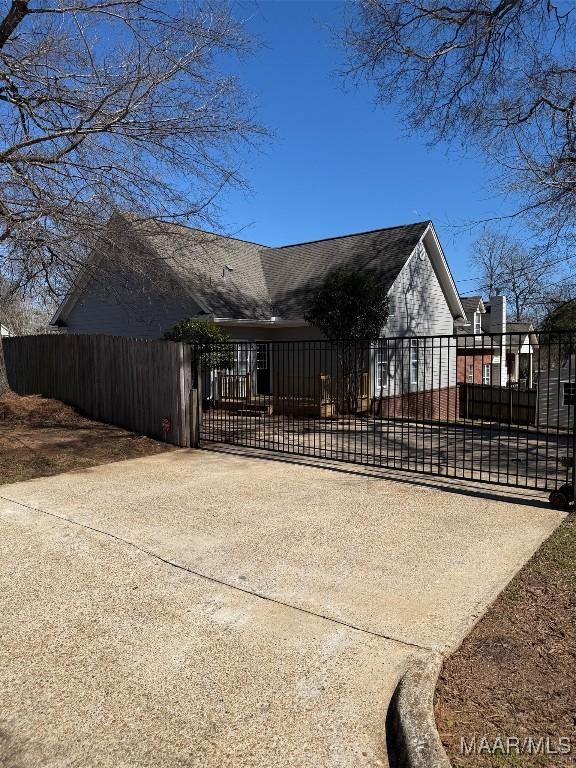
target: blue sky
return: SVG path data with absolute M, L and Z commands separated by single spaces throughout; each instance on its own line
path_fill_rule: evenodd
M 401 118 L 393 107 L 375 106 L 372 89 L 368 85 L 344 87 L 336 72 L 344 65 L 344 54 L 335 46 L 329 29 L 342 25 L 343 4 L 332 0 L 269 0 L 257 3 L 250 0 L 240 5 L 240 13 L 249 29 L 265 44 L 251 59 L 240 64 L 238 71 L 243 83 L 258 97 L 259 118 L 276 134 L 261 154 L 246 153 L 245 175 L 252 189 L 252 193 L 229 192 L 222 201 L 224 224 L 239 237 L 271 245 L 310 240 L 432 218 L 462 293 L 474 291 L 479 283 L 469 278 L 478 273 L 469 266 L 470 245 L 480 230 L 467 228 L 466 223 L 503 213 L 503 203 L 489 186 L 496 171 L 485 167 L 479 158 L 467 157 L 457 148 L 426 146 L 426 136 L 406 136 Z

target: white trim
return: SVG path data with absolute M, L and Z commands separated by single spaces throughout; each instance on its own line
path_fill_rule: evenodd
M 415 337 L 409 337 L 409 382 L 410 386 L 414 385 L 418 387 L 420 384 L 420 367 L 421 363 L 419 338 Z
M 217 317 L 212 317 L 213 322 L 222 325 L 252 327 L 310 327 L 309 323 L 303 320 L 282 320 L 281 318 L 263 319 L 240 319 Z
M 382 339 L 377 342 L 373 342 L 371 346 L 370 364 L 373 370 L 373 374 L 371 377 L 374 383 L 374 396 L 382 396 L 383 392 L 388 392 L 390 388 L 391 370 L 389 348 L 389 344 Z M 384 384 L 380 375 L 381 366 L 385 369 L 385 381 Z
M 421 238 L 420 242 L 423 242 L 428 252 L 430 260 L 435 271 L 451 311 L 454 319 L 461 317 L 467 319 L 455 282 L 453 278 L 447 261 L 432 223 L 430 223 Z

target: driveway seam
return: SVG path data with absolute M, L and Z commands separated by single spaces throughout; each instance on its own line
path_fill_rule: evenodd
M 35 512 L 40 513 L 70 524 L 99 534 L 115 540 L 167 565 L 213 583 L 304 614 L 328 621 L 347 628 L 381 639 L 419 650 L 437 653 L 435 648 L 425 646 L 371 630 L 330 616 L 277 599 L 247 588 L 239 586 L 181 564 L 164 557 L 116 534 L 78 521 L 71 518 L 0 495 L 0 499 L 4 500 Z

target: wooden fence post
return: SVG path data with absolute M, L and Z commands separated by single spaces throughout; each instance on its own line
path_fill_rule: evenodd
M 190 425 L 191 431 L 190 442 L 192 448 L 200 448 L 200 442 L 202 415 L 202 369 L 200 357 L 198 351 L 192 347 L 191 352 L 192 380 L 192 386 L 190 390 Z

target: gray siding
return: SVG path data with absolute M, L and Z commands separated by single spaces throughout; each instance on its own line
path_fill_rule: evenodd
M 538 379 L 537 422 L 539 426 L 544 427 L 566 429 L 572 429 L 575 425 L 575 411 L 574 406 L 564 404 L 564 383 L 576 383 L 576 357 L 573 357 L 569 364 L 562 368 L 542 372 Z
M 306 341 L 310 340 L 317 341 L 326 338 L 315 327 L 307 326 L 271 327 L 237 326 L 224 326 L 226 330 L 230 333 L 232 340 L 237 341 Z
M 200 309 L 193 299 L 185 299 L 182 295 L 182 290 L 172 290 L 168 287 L 162 288 L 152 285 L 151 281 L 141 276 L 122 273 L 106 273 L 106 279 L 93 277 L 88 284 L 66 319 L 68 332 L 82 334 L 100 334 L 150 339 L 159 339 L 167 329 L 180 320 L 196 315 Z
M 389 340 L 383 344 L 383 354 L 389 365 L 389 380 L 382 396 L 456 386 L 456 341 L 451 335 L 453 331 L 453 316 L 427 252 L 422 248 L 423 259 L 416 252 L 405 264 L 390 290 L 391 315 L 383 331 L 383 337 Z M 297 377 L 304 389 L 317 388 L 319 376 L 310 377 L 309 372 L 336 374 L 337 356 L 329 352 L 325 344 L 317 346 L 280 345 L 271 347 L 270 355 L 274 374 L 274 386 L 278 387 L 278 370 L 281 378 Z M 295 341 L 320 340 L 324 336 L 313 327 L 261 328 L 238 326 L 227 328 L 235 341 Z M 376 367 L 374 363 L 375 352 L 366 350 L 366 369 L 370 371 L 370 390 L 373 395 L 381 394 L 377 385 Z M 446 339 L 421 339 L 415 352 L 407 337 L 448 335 Z M 400 337 L 406 341 L 392 341 L 396 337 Z M 417 365 L 411 362 L 417 357 Z
M 141 275 L 109 270 L 105 280 L 93 278 L 84 289 L 80 298 L 68 315 L 67 326 L 70 333 L 115 335 L 151 339 L 160 338 L 165 330 L 183 318 L 197 315 L 199 308 L 192 298 L 184 298 L 182 286 L 162 284 Z M 424 248 L 420 246 L 410 259 L 405 263 L 390 290 L 391 314 L 382 334 L 387 338 L 452 334 L 453 317 L 430 259 Z M 407 342 L 400 344 L 389 343 L 389 394 L 405 391 L 419 391 L 454 385 L 456 381 L 455 345 L 451 339 L 433 340 L 422 340 L 417 351 L 418 361 L 417 376 L 411 363 L 415 353 Z M 278 345 L 270 354 L 275 387 L 280 388 L 278 378 L 298 377 L 303 380 L 310 379 L 305 387 L 314 388 L 318 386 L 316 373 L 335 373 L 338 358 L 324 345 L 302 347 Z M 289 327 L 251 326 L 243 325 L 225 326 L 234 341 L 299 341 L 322 340 L 322 334 L 315 328 L 307 326 Z M 371 392 L 376 395 L 376 368 L 368 359 L 374 355 L 367 349 L 365 366 L 370 370 Z

